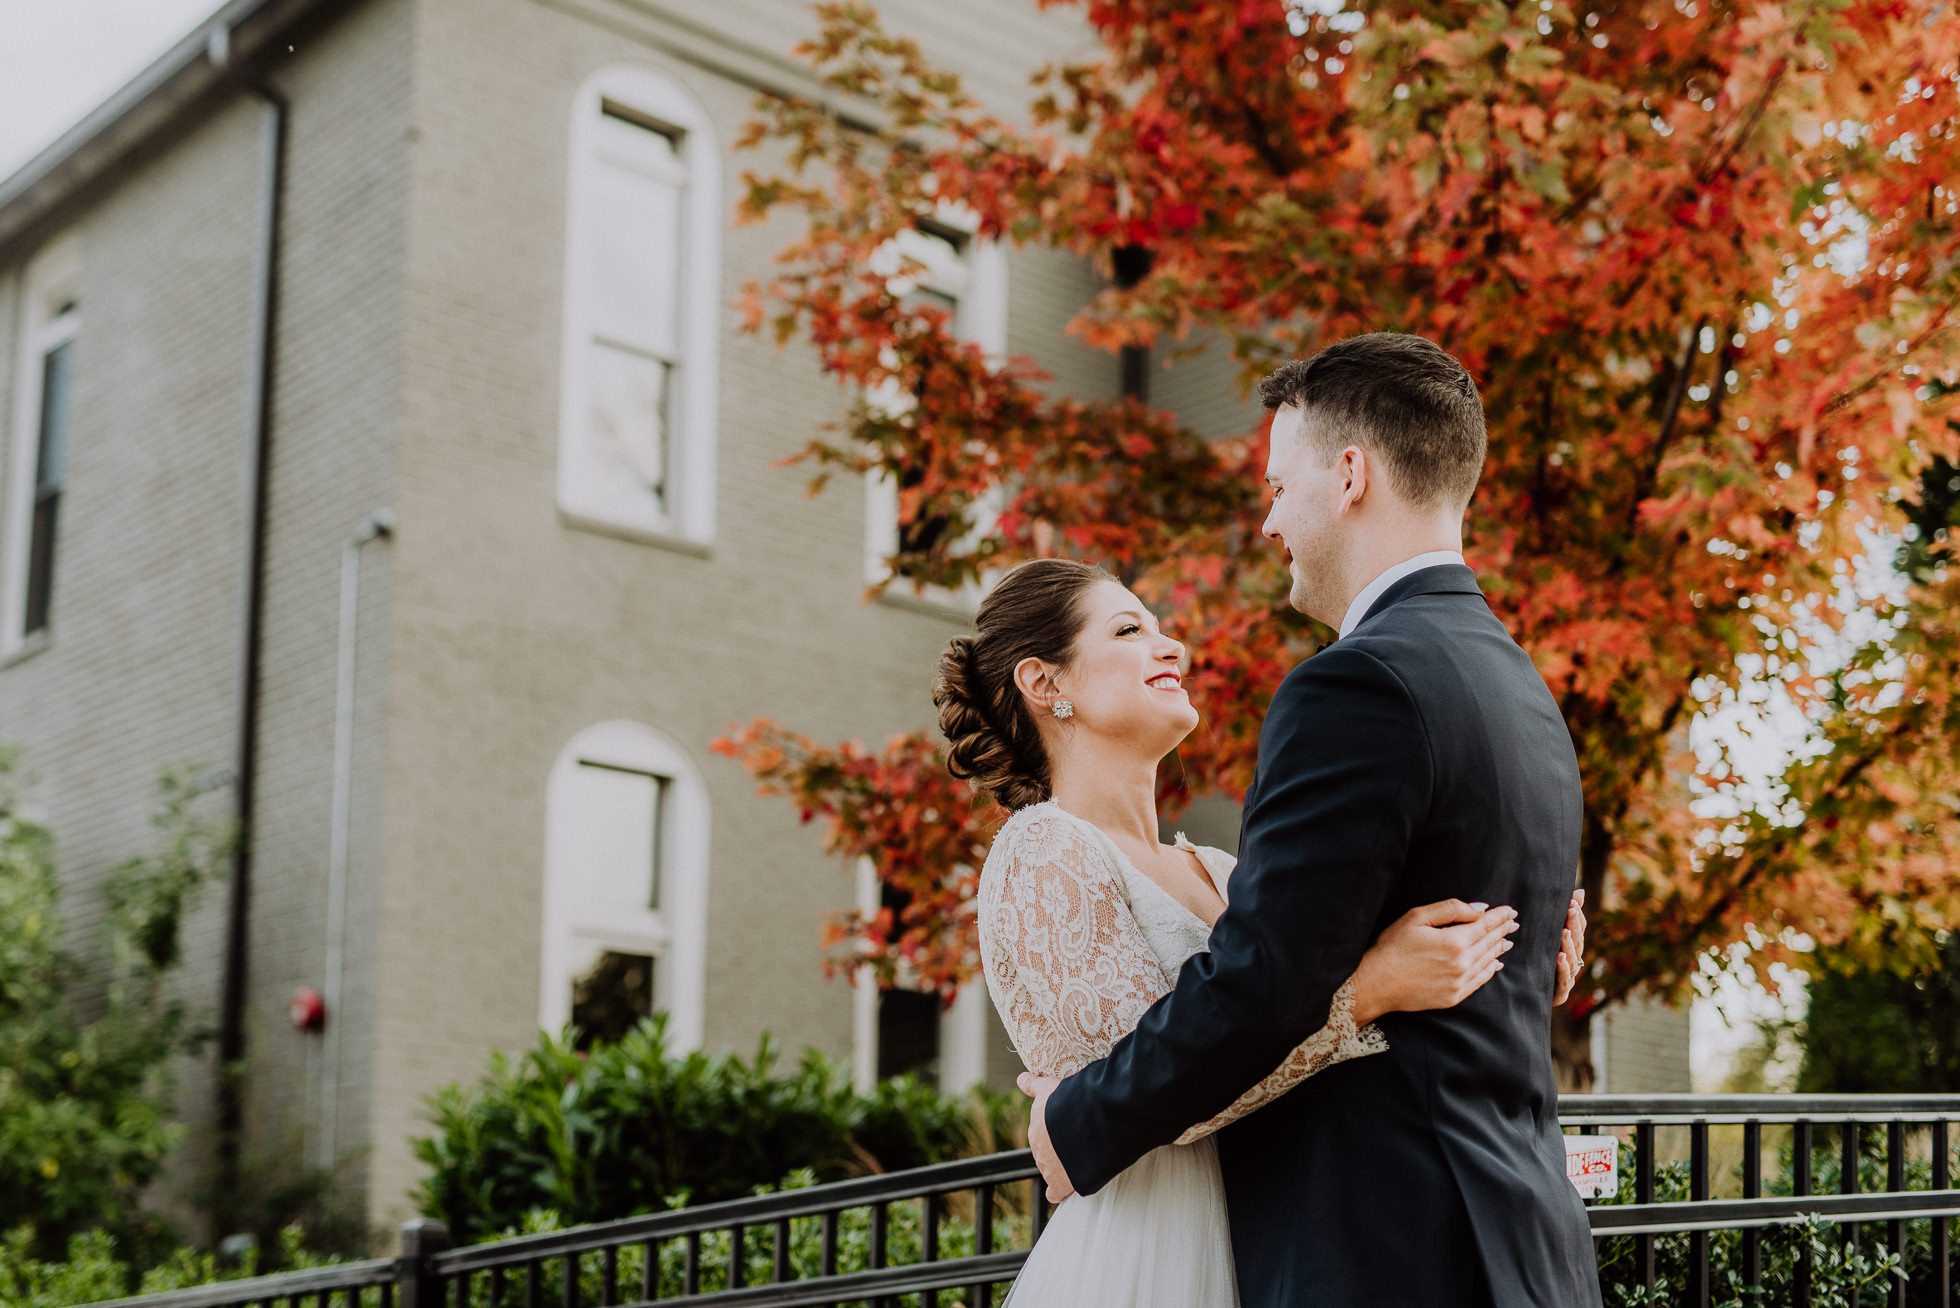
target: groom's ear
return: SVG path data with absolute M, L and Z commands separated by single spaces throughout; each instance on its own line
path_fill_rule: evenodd
M 1361 503 L 1368 491 L 1372 468 L 1366 451 L 1357 445 L 1348 445 L 1337 457 L 1336 467 L 1342 478 L 1343 486 L 1339 510 L 1344 516 L 1351 509 Z

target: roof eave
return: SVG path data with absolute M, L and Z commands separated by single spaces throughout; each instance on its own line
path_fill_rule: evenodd
M 249 59 L 300 16 L 337 0 L 231 0 L 62 135 L 0 183 L 0 256 L 67 200 L 103 176 L 226 78 L 227 71 L 212 54 L 213 49 L 228 49 L 234 63 Z

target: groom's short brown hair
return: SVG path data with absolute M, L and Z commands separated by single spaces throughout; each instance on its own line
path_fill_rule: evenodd
M 1307 358 L 1286 363 L 1259 384 L 1258 393 L 1267 410 L 1298 406 L 1311 420 L 1308 430 L 1329 461 L 1350 442 L 1381 455 L 1394 488 L 1410 502 L 1423 507 L 1467 505 L 1481 476 L 1487 445 L 1482 405 L 1473 379 L 1456 359 L 1426 337 L 1379 331 L 1344 339 Z

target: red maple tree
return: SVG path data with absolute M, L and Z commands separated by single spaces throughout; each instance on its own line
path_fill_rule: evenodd
M 808 225 L 746 302 L 751 327 L 812 345 L 826 370 L 858 396 L 909 394 L 904 405 L 863 400 L 803 453 L 819 471 L 882 472 L 901 486 L 901 521 L 961 523 L 1004 503 L 992 532 L 915 532 L 894 584 L 962 585 L 1018 558 L 1059 552 L 1108 564 L 1158 607 L 1192 654 L 1187 685 L 1205 717 L 1165 790 L 1243 794 L 1267 696 L 1324 633 L 1287 607 L 1284 564 L 1260 534 L 1264 430 L 1209 442 L 1141 402 L 1057 398 L 1030 359 L 990 360 L 931 304 L 895 290 L 889 252 L 899 232 L 956 211 L 980 240 L 1049 244 L 1126 273 L 1083 309 L 1070 330 L 1111 351 L 1212 334 L 1242 362 L 1246 381 L 1343 335 L 1390 328 L 1435 338 L 1481 380 L 1491 429 L 1490 460 L 1467 522 L 1467 555 L 1499 616 L 1534 659 L 1570 725 L 1587 792 L 1580 881 L 1592 897 L 1594 970 L 1557 1031 L 1560 1061 L 1575 1085 L 1591 1081 L 1581 1016 L 1638 990 L 1680 992 L 1712 949 L 1746 940 L 1755 966 L 1801 959 L 1805 939 L 1851 951 L 1919 942 L 1960 922 L 1959 571 L 1941 563 L 1901 591 L 1862 598 L 1854 583 L 1930 459 L 1960 453 L 1944 414 L 1960 354 L 1960 27 L 1936 0 L 1362 3 L 1330 13 L 1283 0 L 1080 0 L 1099 53 L 1039 75 L 1025 123 L 991 115 L 862 4 L 825 4 L 804 55 L 851 116 L 809 101 L 765 101 L 747 140 L 785 149 L 788 172 L 748 178 L 747 215 L 799 210 Z M 872 855 L 903 909 L 838 921 L 839 960 L 949 989 L 971 974 L 974 875 L 997 815 L 945 776 L 929 736 L 831 749 L 758 721 L 720 744 L 828 827 L 834 851 Z M 1723 741 L 1689 744 L 1697 715 L 1771 688 L 1808 721 L 1808 741 L 1768 790 L 1745 783 Z

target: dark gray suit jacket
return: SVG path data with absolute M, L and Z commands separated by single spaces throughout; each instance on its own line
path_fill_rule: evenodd
M 1450 898 L 1516 906 L 1522 923 L 1504 971 L 1456 1009 L 1381 1018 L 1391 1051 L 1335 1065 L 1218 1135 L 1242 1300 L 1246 1308 L 1312 1305 L 1328 1308 L 1591 1308 L 1601 1302 L 1586 1214 L 1565 1174 L 1548 1037 L 1560 938 L 1577 864 L 1583 798 L 1567 726 L 1533 665 L 1492 614 L 1466 566 L 1426 568 L 1391 585 L 1350 635 L 1296 668 L 1279 687 L 1264 723 L 1229 904 L 1204 953 L 1184 965 L 1177 985 L 1107 1057 L 1062 1082 L 1045 1113 L 1057 1151 L 1079 1191 L 1092 1194 L 1145 1153 L 1220 1111 L 1326 1022 L 1333 998 L 1379 933 L 1411 907 Z

